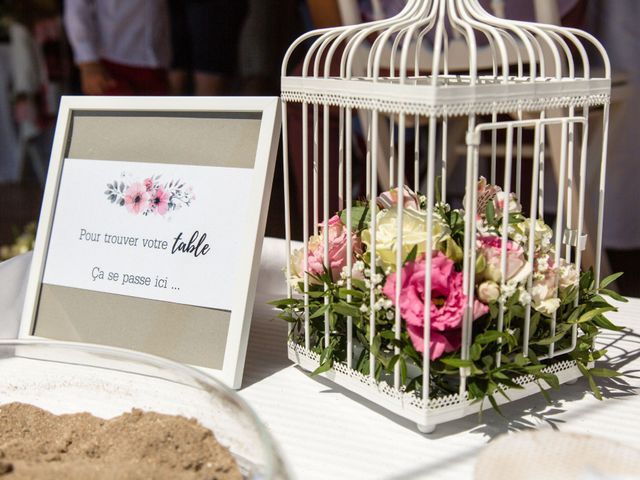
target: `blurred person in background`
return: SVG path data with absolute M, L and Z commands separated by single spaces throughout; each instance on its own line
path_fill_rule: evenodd
M 173 57 L 170 77 L 172 94 L 179 95 L 192 91 L 196 95 L 214 96 L 228 93 L 231 87 L 230 82 L 237 70 L 238 50 L 240 34 L 248 12 L 248 0 L 170 0 Z
M 168 75 L 167 71 L 171 57 L 170 32 L 167 0 L 65 0 L 64 9 L 64 23 L 74 54 L 74 59 L 80 70 L 82 92 L 88 95 L 164 95 L 169 93 Z
M 588 0 L 588 29 L 601 41 L 609 56 L 613 71 L 613 86 L 609 132 L 609 147 L 607 167 L 604 225 L 604 244 L 613 270 L 626 272 L 616 283 L 622 294 L 640 296 L 640 213 L 632 206 L 637 204 L 637 187 L 640 182 L 640 170 L 637 165 L 640 140 L 636 126 L 640 109 L 640 28 L 640 0 Z M 598 208 L 594 200 L 591 208 Z

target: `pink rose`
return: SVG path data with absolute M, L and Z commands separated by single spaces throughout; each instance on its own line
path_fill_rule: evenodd
M 402 268 L 402 288 L 400 294 L 399 305 L 401 316 L 406 323 L 409 335 L 417 351 L 423 352 L 424 306 L 425 298 L 430 299 L 430 359 L 435 360 L 447 352 L 451 352 L 460 348 L 461 338 L 461 327 L 467 298 L 462 289 L 463 274 L 454 270 L 454 262 L 437 250 L 432 257 L 431 291 L 428 297 L 425 296 L 425 260 L 423 256 L 418 262 L 409 262 Z M 396 274 L 392 273 L 387 278 L 383 293 L 396 304 Z M 474 319 L 487 313 L 489 307 L 475 300 L 474 305 Z
M 142 183 L 136 182 L 129 186 L 127 190 L 124 193 L 125 206 L 130 213 L 137 214 L 147 209 L 150 196 L 145 187 Z
M 335 281 L 339 280 L 342 270 L 347 264 L 347 238 L 348 233 L 346 227 L 341 221 L 339 215 L 334 215 L 328 222 L 328 232 L 329 250 L 328 255 L 332 279 Z M 324 271 L 324 223 L 320 223 L 321 230 L 319 236 L 312 236 L 309 241 L 308 248 L 308 273 L 315 275 L 322 275 Z M 304 255 L 294 252 L 293 265 L 293 271 L 301 277 L 304 272 Z M 355 255 L 361 253 L 362 249 L 359 237 L 354 233 L 352 233 L 352 244 L 353 262 L 355 262 Z
M 501 262 L 502 248 L 502 241 L 501 237 L 493 235 L 478 237 L 477 242 L 478 253 L 484 256 L 485 262 L 485 266 L 484 270 L 478 272 L 480 279 L 489 280 L 498 283 L 502 280 Z M 506 277 L 505 282 L 512 281 L 518 283 L 523 281 L 527 278 L 531 271 L 531 265 L 526 261 L 524 250 L 520 245 L 512 241 L 508 240 L 507 245 Z
M 154 183 L 152 179 L 150 178 L 148 178 L 144 180 L 144 184 L 147 191 L 150 191 L 153 187 Z
M 397 188 L 393 188 L 388 191 L 384 192 L 378 196 L 377 201 L 378 206 L 382 209 L 389 209 L 397 205 L 399 196 Z M 419 210 L 419 200 L 416 193 L 406 186 L 403 186 L 403 194 L 404 208 L 411 208 L 415 210 Z

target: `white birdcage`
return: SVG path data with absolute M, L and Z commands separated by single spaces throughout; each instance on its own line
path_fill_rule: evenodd
M 334 330 L 328 309 L 314 317 L 324 319 L 324 331 L 311 332 L 310 305 L 309 236 L 321 234 L 324 265 L 330 271 L 329 227 L 331 199 L 336 199 L 348 233 L 352 230 L 355 197 L 365 197 L 370 213 L 367 257 L 374 266 L 378 255 L 377 224 L 380 210 L 376 199 L 382 189 L 397 188 L 396 228 L 394 305 L 399 305 L 406 250 L 402 249 L 407 197 L 412 194 L 401 186 L 411 182 L 414 190 L 424 189 L 425 253 L 434 251 L 434 210 L 451 199 L 455 160 L 462 156 L 464 176 L 464 242 L 461 261 L 465 306 L 459 354 L 461 361 L 470 360 L 478 262 L 476 241 L 479 224 L 478 182 L 482 174 L 502 189 L 504 200 L 527 193 L 529 219 L 554 218 L 553 265 L 594 266 L 596 283 L 600 276 L 607 133 L 611 82 L 609 60 L 598 40 L 577 29 L 501 19 L 485 11 L 477 0 L 410 0 L 396 17 L 359 25 L 313 31 L 300 37 L 290 48 L 284 60 L 282 82 L 287 253 L 291 255 L 292 234 L 301 237 L 304 268 L 300 293 L 290 286 L 289 296 L 301 298 L 306 308 L 299 312 L 302 334 L 289 340 L 289 357 L 307 370 L 315 370 L 322 364 L 322 349 L 329 348 Z M 458 393 L 433 395 L 430 377 L 431 302 L 425 300 L 420 390 L 408 391 L 404 382 L 407 367 L 396 359 L 392 375 L 377 375 L 377 355 L 368 353 L 368 367 L 354 368 L 364 349 L 373 353 L 376 334 L 375 281 L 369 280 L 368 338 L 355 337 L 353 316 L 338 316 L 346 322 L 346 358 L 320 374 L 389 410 L 416 422 L 421 431 L 432 431 L 437 424 L 478 411 L 488 405 L 470 400 L 467 381 L 471 372 L 467 364 L 458 368 Z M 581 376 L 575 362 L 566 356 L 574 349 L 580 332 L 576 322 L 563 338 L 563 349 L 556 345 L 556 312 L 546 316 L 550 331 L 544 355 L 537 355 L 562 384 Z M 291 199 L 288 148 L 292 128 L 287 126 L 287 109 L 302 109 L 302 158 L 293 160 L 302 163 L 302 199 Z M 511 211 L 508 199 L 495 215 L 500 218 L 500 292 L 506 291 Z M 524 388 L 504 387 L 508 397 L 496 397 L 496 403 L 514 400 L 538 391 L 534 377 L 523 375 L 512 380 Z M 354 238 L 346 234 L 345 302 L 353 304 Z M 534 313 L 531 302 L 523 304 L 524 320 L 520 329 L 522 357 L 531 355 L 530 330 Z M 362 131 L 366 146 L 363 166 L 354 163 L 355 130 Z M 287 76 L 293 53 L 305 48 L 302 76 Z M 534 263 L 537 221 L 528 223 L 526 258 Z M 597 138 L 589 138 L 590 109 L 603 114 L 603 127 Z M 504 296 L 497 303 L 497 331 L 504 332 L 509 306 Z M 602 57 L 604 72 L 595 79 L 586 50 L 590 49 Z M 432 255 L 424 255 L 424 292 L 431 292 Z M 400 340 L 404 326 L 399 306 L 394 313 L 393 336 Z M 302 211 L 303 225 L 291 225 L 292 200 Z M 534 273 L 530 273 L 521 287 L 532 293 Z M 598 183 L 597 191 L 587 187 L 588 170 Z M 330 129 L 331 113 L 338 112 L 338 128 Z M 499 346 L 492 365 L 500 366 L 503 346 Z M 556 178 L 553 186 L 545 185 L 545 170 Z M 331 154 L 338 156 L 337 168 L 330 163 Z M 356 187 L 362 179 L 366 188 L 361 193 Z M 413 155 L 413 168 L 407 168 L 407 158 Z M 294 275 L 289 264 L 286 277 Z M 402 356 L 398 345 L 393 353 Z M 559 281 L 556 267 L 555 289 Z

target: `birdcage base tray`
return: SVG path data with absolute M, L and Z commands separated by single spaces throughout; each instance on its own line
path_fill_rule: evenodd
M 468 399 L 466 395 L 461 396 L 457 394 L 434 398 L 426 402 L 411 392 L 403 392 L 384 382 L 379 382 L 340 363 L 329 370 L 319 375 L 380 406 L 393 413 L 416 423 L 418 430 L 424 433 L 432 433 L 437 425 L 473 414 L 492 407 L 489 401 L 480 402 Z M 531 375 L 516 378 L 513 380 L 524 388 L 521 389 L 503 388 L 508 398 L 496 394 L 495 399 L 498 405 L 512 402 L 533 394 L 540 394 L 540 388 Z M 320 367 L 319 355 L 290 340 L 288 344 L 288 358 L 305 370 L 311 372 Z M 571 360 L 563 360 L 551 364 L 543 371 L 555 374 L 561 384 L 575 383 L 582 375 L 575 362 Z

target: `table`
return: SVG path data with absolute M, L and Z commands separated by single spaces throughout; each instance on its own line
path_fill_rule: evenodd
M 475 459 L 485 445 L 500 434 L 535 428 L 595 435 L 640 447 L 640 336 L 640 299 L 632 299 L 609 318 L 615 322 L 630 327 L 624 332 L 603 334 L 599 340 L 609 351 L 607 360 L 599 363 L 628 374 L 621 379 L 600 380 L 605 399 L 602 403 L 594 398 L 584 380 L 565 386 L 558 392 L 552 392 L 553 404 L 548 406 L 540 394 L 503 406 L 504 419 L 491 410 L 484 413 L 483 423 L 474 415 L 439 426 L 433 435 L 421 435 L 412 423 L 383 411 L 374 405 L 323 379 L 315 379 L 288 361 L 286 349 L 286 324 L 277 318 L 266 302 L 284 296 L 284 241 L 268 238 L 264 244 L 260 274 L 241 394 L 255 410 L 277 440 L 293 474 L 300 479 L 368 479 L 405 480 L 422 478 L 453 479 L 472 478 Z M 16 335 L 30 253 L 0 265 L 0 337 L 10 338 Z

